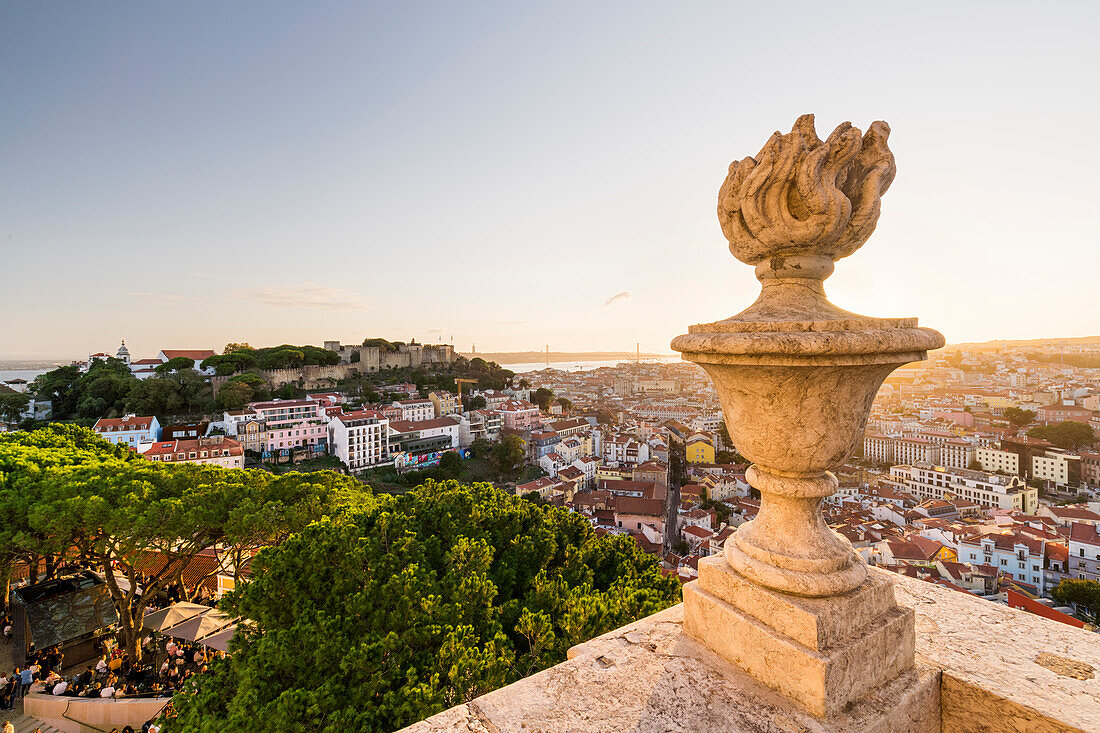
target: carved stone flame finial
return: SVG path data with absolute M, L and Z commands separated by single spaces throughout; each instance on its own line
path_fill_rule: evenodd
M 743 262 L 755 265 L 778 255 L 824 255 L 834 261 L 854 253 L 873 234 L 880 212 L 880 198 L 892 182 L 896 171 L 894 158 L 886 143 L 891 129 L 884 121 L 873 122 L 865 135 L 847 121 L 838 126 L 824 142 L 816 136 L 813 114 L 801 115 L 786 136 L 776 131 L 756 156 L 733 162 L 718 197 L 718 218 L 733 255 Z

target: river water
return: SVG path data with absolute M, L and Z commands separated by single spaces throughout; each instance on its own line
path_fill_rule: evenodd
M 619 359 L 604 361 L 576 361 L 554 362 L 547 364 L 543 362 L 511 364 L 502 364 L 501 366 L 516 373 L 535 371 L 549 368 L 564 371 L 584 371 L 593 370 L 603 367 L 614 367 L 620 364 L 634 363 L 627 360 Z M 680 361 L 680 357 L 676 356 L 645 359 L 642 363 L 675 363 Z
M 4 370 L 0 369 L 0 383 L 13 379 L 20 378 L 30 382 L 37 376 L 51 370 L 47 369 L 11 370 Z

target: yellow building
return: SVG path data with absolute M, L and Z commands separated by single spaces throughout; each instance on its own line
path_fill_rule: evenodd
M 715 450 L 713 445 L 707 438 L 700 436 L 694 436 L 686 443 L 686 459 L 688 463 L 704 463 L 711 464 L 715 463 Z
M 631 468 L 615 468 L 600 465 L 602 466 L 597 466 L 595 477 L 597 482 L 607 480 L 632 480 L 633 477 Z

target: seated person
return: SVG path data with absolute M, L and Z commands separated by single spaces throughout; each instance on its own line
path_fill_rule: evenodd
M 94 674 L 93 668 L 89 664 L 80 675 L 78 675 L 75 681 L 79 684 L 84 685 L 90 683 L 93 678 Z

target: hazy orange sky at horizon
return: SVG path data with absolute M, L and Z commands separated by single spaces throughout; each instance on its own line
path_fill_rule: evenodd
M 459 350 L 634 351 L 669 353 L 668 342 L 691 324 L 726 318 L 750 304 L 759 290 L 751 269 L 729 255 L 715 215 L 716 194 L 731 160 L 756 153 L 774 129 L 787 131 L 800 113 L 815 112 L 820 137 L 846 119 L 862 129 L 877 118 L 888 121 L 898 170 L 875 235 L 825 283 L 832 300 L 845 309 L 873 316 L 915 316 L 953 342 L 1100 335 L 1094 290 L 1100 259 L 1095 216 L 1100 150 L 1090 142 L 1100 105 L 1096 91 L 1098 7 L 1090 3 L 783 4 L 745 3 L 311 3 L 118 4 L 7 3 L 0 12 L 0 246 L 7 277 L 0 294 L 0 359 L 68 359 L 116 349 L 122 337 L 136 357 L 154 356 L 161 348 L 219 348 L 231 340 L 254 344 L 358 342 L 367 337 L 454 343 Z

